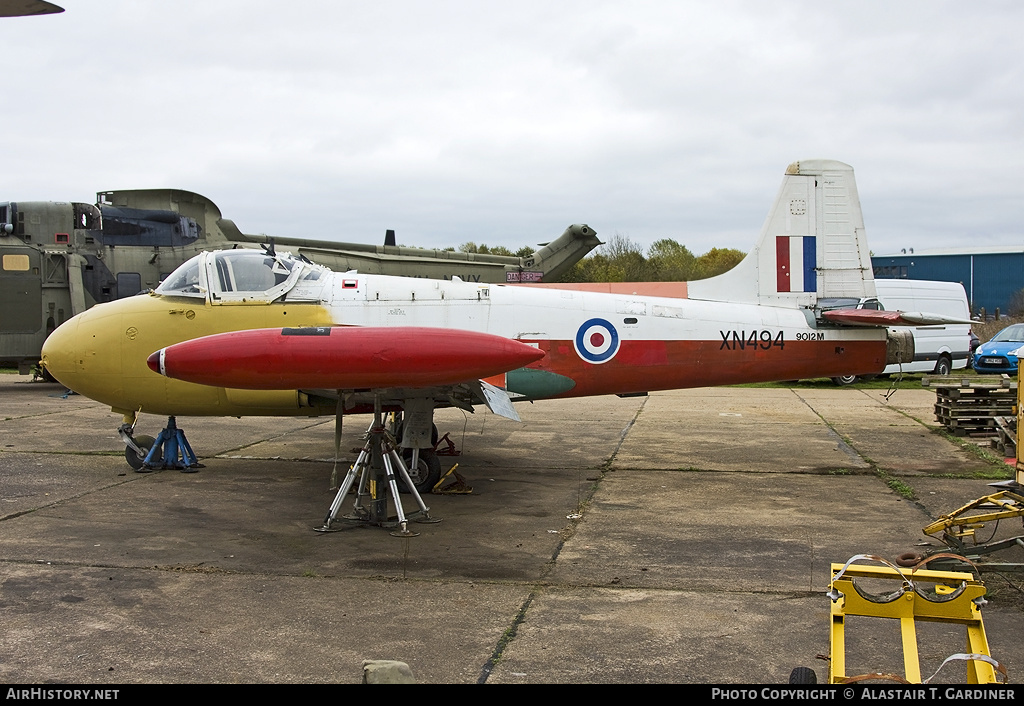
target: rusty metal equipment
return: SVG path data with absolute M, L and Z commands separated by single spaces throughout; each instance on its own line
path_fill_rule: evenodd
M 937 537 L 957 555 L 975 563 L 992 553 L 1015 546 L 1024 547 L 1024 535 L 993 541 L 1000 520 L 1024 517 L 1024 494 L 1019 491 L 1004 490 L 972 501 L 952 512 L 944 515 L 923 529 L 926 535 Z M 987 560 L 980 565 L 987 569 L 1019 569 L 1022 565 L 1015 563 L 997 562 Z M 990 523 L 997 523 L 986 540 L 981 534 Z M 944 561 L 956 561 L 952 558 Z
M 457 472 L 458 464 L 456 463 L 445 473 L 441 477 L 433 487 L 431 492 L 435 494 L 472 494 L 473 490 L 472 486 L 468 485 L 465 478 Z M 454 480 L 446 486 L 442 487 L 442 485 L 449 477 L 454 475 Z

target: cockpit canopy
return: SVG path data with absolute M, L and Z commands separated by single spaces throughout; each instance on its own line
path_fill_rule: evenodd
M 244 302 L 270 302 L 283 299 L 308 301 L 319 297 L 313 295 L 308 285 L 317 283 L 328 270 L 323 267 L 295 257 L 288 253 L 271 254 L 253 249 L 233 249 L 200 253 L 180 266 L 157 288 L 156 292 L 163 295 L 207 298 L 213 303 Z

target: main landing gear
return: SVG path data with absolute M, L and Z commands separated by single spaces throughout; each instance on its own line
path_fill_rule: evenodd
M 349 492 L 358 480 L 352 513 L 343 516 L 340 520 L 356 525 L 370 525 L 396 529 L 390 534 L 401 537 L 411 537 L 420 534 L 408 530 L 409 520 L 421 523 L 438 523 L 440 519 L 430 517 L 429 511 L 418 491 L 416 479 L 412 477 L 397 447 L 397 442 L 383 424 L 379 398 L 375 404 L 374 418 L 364 436 L 365 444 L 346 476 L 321 526 L 315 531 L 324 532 L 339 531 L 333 525 Z M 399 492 L 399 482 L 403 483 L 419 508 L 406 516 Z M 393 502 L 396 516 L 392 517 L 388 512 L 389 495 Z M 413 455 L 414 468 L 425 460 L 424 456 Z
M 356 461 L 349 470 L 318 532 L 331 532 L 340 529 L 335 523 L 363 524 L 395 529 L 392 535 L 408 537 L 419 535 L 408 530 L 408 522 L 435 523 L 441 520 L 432 517 L 419 492 L 429 492 L 440 480 L 440 462 L 432 446 L 417 446 L 401 449 L 382 421 L 381 402 L 379 396 L 375 401 L 375 410 L 373 420 L 364 436 L 365 444 Z M 125 445 L 125 459 L 136 472 L 145 473 L 158 469 L 174 468 L 189 474 L 202 467 L 173 415 L 157 438 L 133 434 L 135 424 L 126 422 L 117 430 Z M 403 433 L 406 443 L 423 443 L 422 436 L 428 439 L 437 432 L 432 423 L 432 403 L 406 400 L 406 413 L 412 410 Z M 348 493 L 355 486 L 356 490 L 353 510 L 339 519 L 339 513 Z M 399 491 L 409 493 L 417 504 L 417 509 L 406 515 Z M 341 414 L 339 409 L 336 432 L 336 454 L 340 444 Z M 389 516 L 389 500 L 393 503 L 396 516 Z
M 175 417 L 168 417 L 167 426 L 160 433 L 156 439 L 143 435 L 137 437 L 133 436 L 134 424 L 123 423 L 117 432 L 126 446 L 125 457 L 129 465 L 138 473 L 146 473 L 156 469 L 177 469 L 184 473 L 193 473 L 202 467 L 181 429 L 177 428 Z

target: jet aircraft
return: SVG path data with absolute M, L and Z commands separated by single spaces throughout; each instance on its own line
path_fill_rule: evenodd
M 874 319 L 860 307 L 876 295 L 853 168 L 838 161 L 814 160 L 789 164 L 756 246 L 736 268 L 715 278 L 676 285 L 666 297 L 664 284 L 529 286 L 417 279 L 330 270 L 304 259 L 272 251 L 233 250 L 202 252 L 178 268 L 154 292 L 96 306 L 63 324 L 45 341 L 44 367 L 63 384 L 122 413 L 129 426 L 140 412 L 164 415 L 316 415 L 402 409 L 405 421 L 399 445 L 414 452 L 412 483 L 430 487 L 440 471 L 431 443 L 432 414 L 436 407 L 484 404 L 502 415 L 516 417 L 511 401 L 613 394 L 639 395 L 658 390 L 879 372 L 888 364 L 912 360 L 912 339 L 887 329 L 899 316 Z

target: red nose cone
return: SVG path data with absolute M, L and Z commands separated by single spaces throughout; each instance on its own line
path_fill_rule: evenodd
M 157 373 L 161 373 L 160 368 L 160 355 L 162 351 L 157 351 L 150 355 L 147 359 L 147 365 L 152 371 Z

